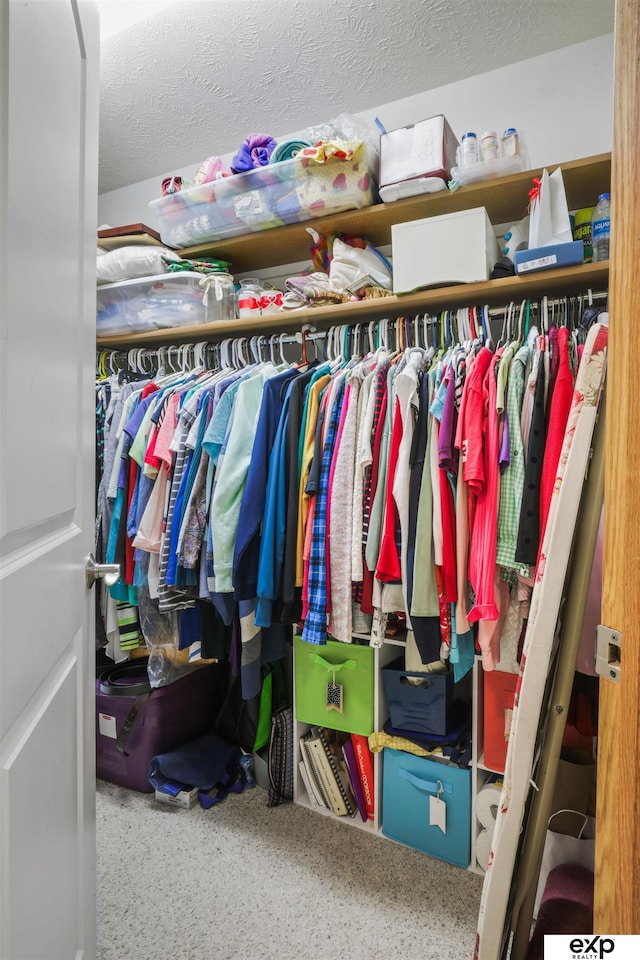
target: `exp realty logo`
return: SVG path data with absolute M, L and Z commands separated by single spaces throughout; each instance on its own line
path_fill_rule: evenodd
M 573 960 L 603 960 L 615 951 L 615 943 L 613 939 L 609 937 L 595 936 L 591 938 L 574 937 L 569 944 L 570 955 Z
M 605 960 L 611 956 L 614 960 L 638 960 L 640 956 L 640 935 L 617 935 L 573 934 L 571 935 L 546 935 L 544 939 L 544 960 Z

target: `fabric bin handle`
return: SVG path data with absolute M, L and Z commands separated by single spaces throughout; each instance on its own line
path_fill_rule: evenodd
M 423 780 L 406 769 L 400 768 L 398 771 L 399 778 L 405 780 L 414 786 L 419 790 L 425 793 L 442 793 L 453 794 L 453 786 L 440 780 L 433 781 Z
M 343 669 L 356 669 L 357 665 L 356 660 L 351 659 L 338 664 L 334 664 L 317 654 L 313 653 L 308 654 L 310 660 L 318 665 L 334 672 L 338 672 Z

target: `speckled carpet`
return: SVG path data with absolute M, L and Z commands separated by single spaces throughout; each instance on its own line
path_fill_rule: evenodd
M 97 864 L 98 960 L 374 960 L 472 960 L 482 879 L 468 872 L 290 803 L 270 810 L 266 805 L 266 793 L 258 788 L 231 796 L 208 812 L 197 806 L 188 811 L 164 806 L 147 796 L 98 780 L 97 785 Z

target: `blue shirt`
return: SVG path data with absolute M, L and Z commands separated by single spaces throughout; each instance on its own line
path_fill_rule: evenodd
M 270 456 L 277 432 L 284 401 L 286 387 L 298 374 L 297 369 L 290 369 L 267 380 L 264 387 L 256 433 L 241 506 L 233 558 L 233 585 L 237 601 L 257 597 L 258 570 L 260 551 L 261 526 L 265 509 Z
M 285 485 L 286 471 L 286 436 L 291 388 L 291 382 L 288 387 L 271 454 L 264 509 L 259 556 L 255 625 L 262 627 L 270 627 L 271 623 L 273 601 L 277 595 L 284 553 L 286 510 Z

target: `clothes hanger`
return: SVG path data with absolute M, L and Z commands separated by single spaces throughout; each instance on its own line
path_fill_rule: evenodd
M 257 365 L 261 362 L 260 345 L 260 337 L 257 335 L 255 335 L 250 338 L 249 344 L 254 361 Z
M 485 346 L 493 352 L 495 352 L 496 347 L 493 340 L 491 330 L 489 317 L 490 317 L 488 305 L 483 305 L 476 308 L 476 339 L 481 338 Z M 478 314 L 479 312 L 479 329 L 477 325 Z M 511 325 L 511 316 L 508 324 Z
M 519 315 L 518 320 L 518 327 L 517 346 L 521 345 L 523 341 L 523 321 L 525 310 L 525 301 L 522 301 L 520 307 Z
M 431 315 L 426 312 L 423 316 L 422 325 L 423 329 L 424 345 L 426 349 L 435 348 L 435 335 Z M 429 339 L 429 327 L 431 324 L 433 338 L 431 343 Z
M 278 337 L 277 341 L 279 350 L 280 360 L 280 366 L 289 366 L 288 362 L 285 357 L 284 350 L 284 345 L 286 341 L 286 335 L 283 331 Z
M 395 337 L 395 345 L 396 353 L 401 353 L 403 348 L 402 349 L 401 336 L 401 325 L 398 318 L 396 318 L 394 323 Z
M 230 338 L 225 338 L 220 343 L 220 354 L 221 368 L 224 370 L 228 370 L 232 368 L 232 361 L 229 353 L 230 345 Z
M 191 356 L 191 345 L 184 342 L 178 349 L 178 362 L 181 370 L 186 370 L 196 365 L 195 364 Z
M 370 321 L 367 326 L 367 331 L 369 348 L 369 352 L 371 355 L 375 354 L 377 347 L 376 337 L 377 331 L 377 326 L 376 321 Z
M 97 360 L 96 365 L 97 371 L 97 375 L 96 379 L 99 381 L 106 379 L 107 376 L 106 371 L 106 355 L 104 351 L 99 351 L 97 355 Z
M 541 314 L 541 329 L 544 336 L 548 336 L 549 324 L 549 305 L 547 296 L 546 295 L 542 297 Z
M 296 333 L 296 339 L 301 345 L 301 357 L 294 366 L 299 369 L 308 367 L 309 363 L 307 348 L 308 329 L 305 324 L 300 331 Z
M 208 345 L 207 341 L 200 341 L 193 345 L 193 351 L 194 365 L 207 368 L 207 349 Z

